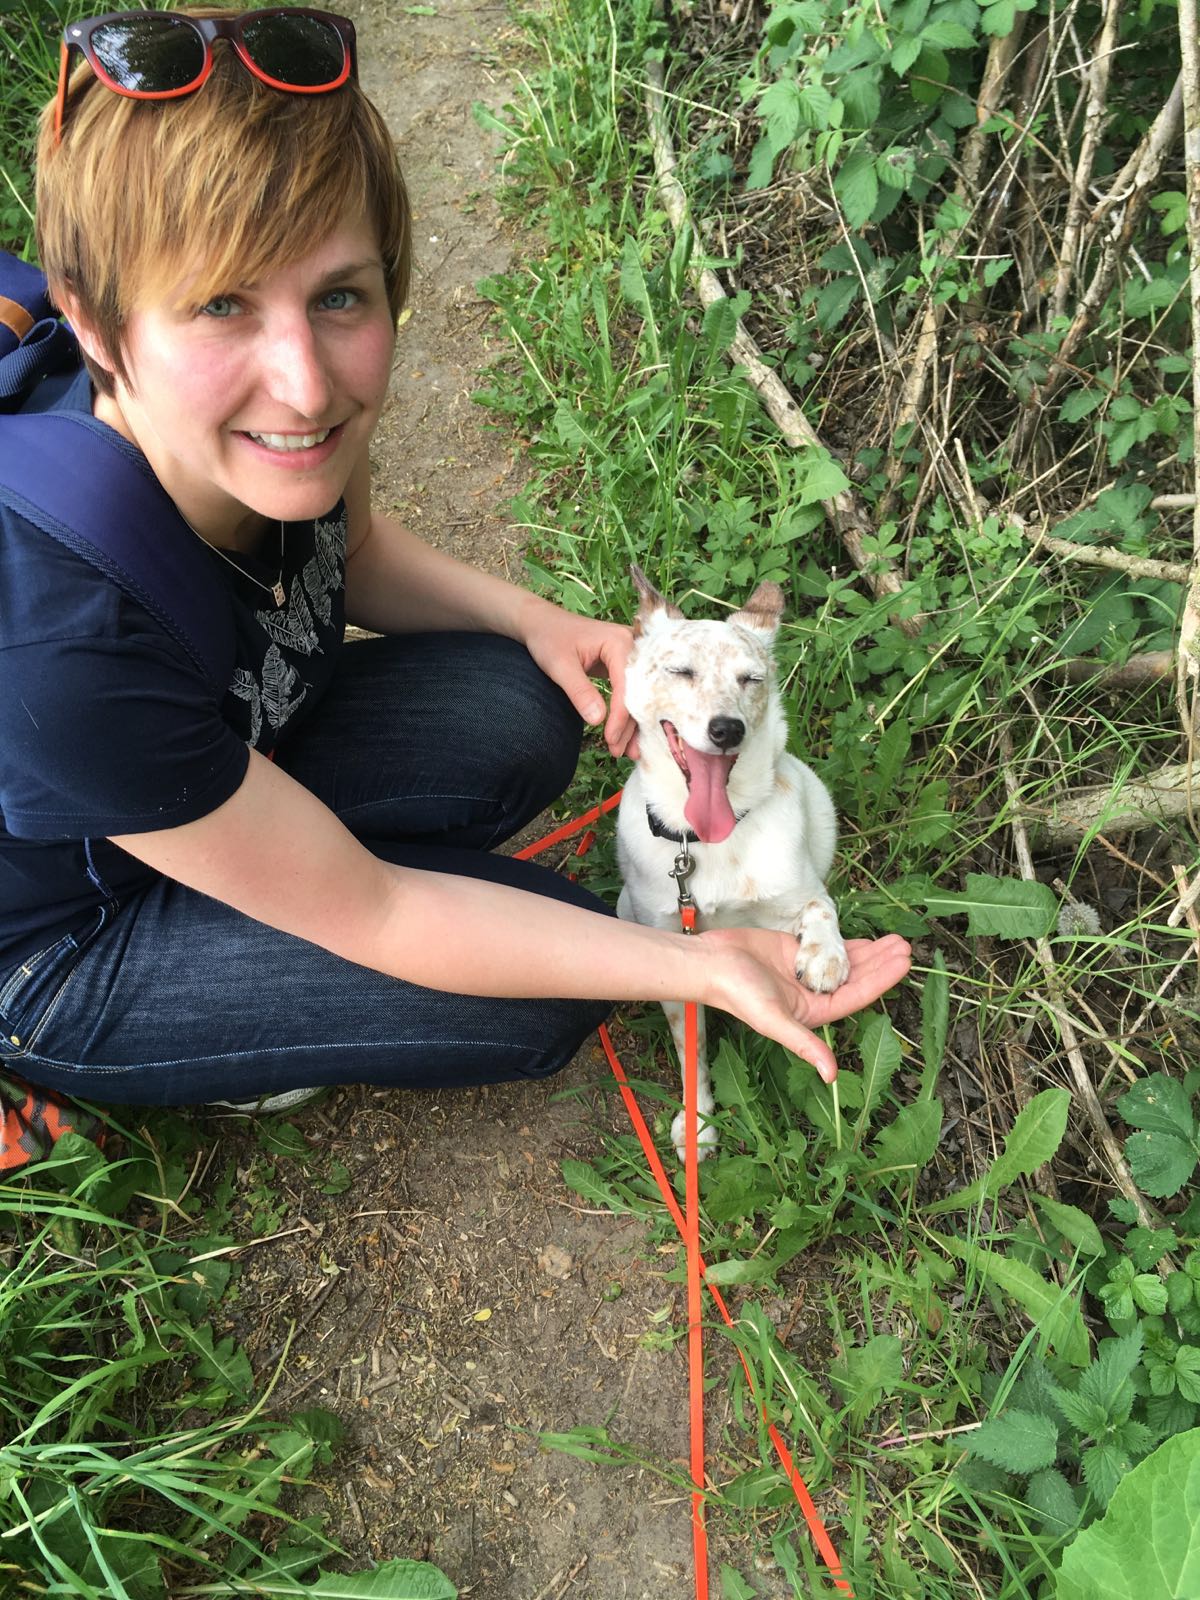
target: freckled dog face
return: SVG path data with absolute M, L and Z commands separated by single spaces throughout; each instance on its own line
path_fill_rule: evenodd
M 700 840 L 717 843 L 732 831 L 737 821 L 727 793 L 730 774 L 742 751 L 768 716 L 774 693 L 774 666 L 771 648 L 782 610 L 782 593 L 775 585 L 761 584 L 746 606 L 723 622 L 688 620 L 651 587 L 638 568 L 632 569 L 642 599 L 635 625 L 636 643 L 625 672 L 627 705 L 639 726 L 644 758 L 664 745 L 687 785 L 688 799 L 683 813 Z
M 684 741 L 696 749 L 716 753 L 723 748 L 710 734 L 713 723 L 725 719 L 753 729 L 766 712 L 774 666 L 767 642 L 730 623 L 673 619 L 665 615 L 641 632 L 628 665 L 626 689 L 629 707 L 640 727 L 648 730 L 669 721 Z

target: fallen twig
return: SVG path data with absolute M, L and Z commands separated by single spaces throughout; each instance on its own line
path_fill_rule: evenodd
M 1134 578 L 1149 578 L 1183 584 L 1187 582 L 1190 570 L 1187 564 L 1165 562 L 1150 558 L 1131 555 L 1122 551 L 1099 545 L 1085 545 L 1051 536 L 1039 527 L 1026 527 L 1022 532 L 1039 548 L 1043 548 L 1061 558 L 1078 564 L 1119 570 Z
M 1200 41 L 1195 3 L 1185 0 L 1178 7 L 1183 92 L 1187 238 L 1189 249 L 1189 290 L 1192 338 L 1193 446 L 1193 482 L 1197 492 L 1197 503 L 1193 509 L 1193 557 L 1200 560 L 1200 460 L 1196 460 L 1196 447 L 1200 446 L 1200 147 Z M 1197 728 L 1197 695 L 1200 688 L 1200 567 L 1193 566 L 1194 576 L 1185 597 L 1179 635 L 1177 693 L 1181 718 L 1191 754 Z
M 1139 780 L 1125 784 L 1115 794 L 1112 782 L 1069 792 L 1043 812 L 1023 805 L 1022 817 L 1032 835 L 1047 846 L 1056 847 L 1076 842 L 1100 823 L 1108 835 L 1187 818 L 1193 791 L 1200 783 L 1200 772 L 1190 763 L 1161 768 Z

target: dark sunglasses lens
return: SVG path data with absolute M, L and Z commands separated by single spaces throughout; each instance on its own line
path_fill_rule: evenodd
M 181 19 L 165 16 L 145 16 L 109 22 L 92 31 L 91 47 L 104 70 L 122 89 L 151 93 L 185 88 L 199 77 L 205 62 L 205 44 L 195 29 Z
M 241 35 L 245 49 L 258 68 L 278 82 L 301 88 L 318 88 L 335 82 L 342 74 L 346 60 L 345 46 L 337 28 L 317 17 L 294 14 L 266 14 L 258 18 L 251 16 L 242 24 Z

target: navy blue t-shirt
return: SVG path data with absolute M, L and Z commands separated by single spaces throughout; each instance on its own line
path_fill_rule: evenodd
M 344 626 L 345 508 L 341 502 L 326 518 L 286 525 L 282 533 L 284 605 L 277 607 L 256 578 L 270 588 L 279 569 L 270 538 L 265 558 L 210 555 L 215 575 L 229 597 L 237 642 L 229 690 L 220 701 L 190 657 L 161 625 L 97 568 L 0 504 L 0 972 L 63 937 L 88 928 L 102 902 L 123 899 L 154 878 L 153 871 L 107 841 L 107 835 L 155 831 L 193 821 L 220 806 L 242 783 L 251 747 L 269 755 L 293 732 L 326 690 L 340 650 Z M 83 373 L 61 403 L 90 411 L 91 389 Z

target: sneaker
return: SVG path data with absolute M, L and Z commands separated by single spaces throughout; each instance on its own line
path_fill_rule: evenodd
M 322 1088 L 318 1087 L 300 1088 L 243 1102 L 232 1102 L 225 1100 L 218 1100 L 207 1104 L 240 1112 L 265 1114 L 276 1113 L 304 1104 L 323 1092 Z

